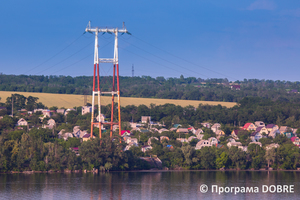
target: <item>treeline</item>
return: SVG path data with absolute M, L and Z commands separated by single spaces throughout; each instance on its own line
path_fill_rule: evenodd
M 300 82 L 299 82 L 264 80 L 250 79 L 249 80 L 237 81 L 234 83 L 241 85 L 241 90 L 231 90 L 228 79 L 204 79 L 192 77 L 185 78 L 182 76 L 179 78 L 169 78 L 159 77 L 153 78 L 149 76 L 144 76 L 140 77 L 120 77 L 121 91 L 121 96 L 128 97 L 160 98 L 167 99 L 203 100 L 208 101 L 216 101 L 237 102 L 247 96 L 268 98 L 272 100 L 291 101 L 299 101 L 300 97 L 298 93 L 287 93 L 290 91 L 295 90 L 300 91 Z M 92 76 L 80 76 L 76 77 L 66 76 L 48 76 L 6 75 L 0 74 L 0 91 L 40 92 L 45 93 L 74 94 L 79 94 L 88 95 L 92 93 Z M 106 90 L 111 90 L 112 84 L 112 76 L 106 76 L 101 78 L 101 88 L 104 92 Z

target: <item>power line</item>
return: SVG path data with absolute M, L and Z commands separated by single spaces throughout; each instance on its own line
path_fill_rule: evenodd
M 142 49 L 139 47 L 135 45 L 131 44 L 133 46 L 136 47 L 136 48 L 141 50 L 151 55 L 167 62 L 174 65 L 190 71 L 194 73 L 198 74 L 202 76 L 204 76 L 208 78 L 209 78 L 209 77 L 205 75 L 189 69 L 180 65 L 177 64 L 173 62 L 167 60 L 154 54 Z M 125 42 L 129 44 L 131 43 L 129 43 L 123 40 Z
M 227 77 L 232 79 L 234 80 L 238 80 L 238 79 L 224 74 L 213 70 L 200 65 L 194 63 L 186 59 L 180 57 L 165 50 L 155 46 L 154 45 L 147 42 L 133 35 L 132 36 L 138 40 L 139 40 L 151 46 L 168 54 L 172 56 L 182 60 L 193 65 L 207 70 L 218 74 L 223 76 L 227 78 Z
M 51 57 L 40 64 L 36 66 L 31 69 L 26 71 L 26 73 L 27 73 L 39 67 L 52 59 L 61 53 L 73 44 L 80 38 L 84 35 L 84 33 L 82 34 L 72 42 L 60 51 L 52 56 Z

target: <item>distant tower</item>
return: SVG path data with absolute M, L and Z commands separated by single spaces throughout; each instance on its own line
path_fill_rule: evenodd
M 134 77 L 134 65 L 132 65 L 132 77 Z
M 85 30 L 86 32 L 95 33 L 95 40 L 94 63 L 94 68 L 93 85 L 92 102 L 91 125 L 91 137 L 93 137 L 93 131 L 94 125 L 99 125 L 99 136 L 101 139 L 102 135 L 101 126 L 104 124 L 110 124 L 110 137 L 112 137 L 113 127 L 114 124 L 119 124 L 119 135 L 121 135 L 121 123 L 120 100 L 119 68 L 118 51 L 118 33 L 122 33 L 122 34 L 126 33 L 130 34 L 125 27 L 124 22 L 122 29 L 114 28 L 100 28 L 98 27 L 92 28 L 90 22 L 89 23 Z M 100 32 L 113 34 L 115 35 L 114 50 L 114 58 L 99 58 L 98 53 L 98 33 L 102 33 Z M 99 64 L 100 63 L 113 63 L 113 76 L 112 91 L 101 92 L 100 87 Z M 101 94 L 110 94 L 112 97 L 111 122 L 105 122 L 101 121 Z M 117 95 L 118 101 L 118 121 L 114 122 L 114 96 Z M 99 120 L 97 123 L 94 116 L 95 102 L 95 94 L 99 95 L 98 96 L 98 112 Z M 117 90 L 115 90 L 115 76 L 117 70 Z M 96 75 L 97 77 L 97 91 L 95 87 L 96 81 Z M 96 74 L 97 71 L 97 76 Z

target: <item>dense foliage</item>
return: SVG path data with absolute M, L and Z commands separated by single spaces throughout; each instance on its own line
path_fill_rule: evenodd
M 300 91 L 300 82 L 278 81 L 250 79 L 251 80 L 236 81 L 235 84 L 239 84 L 241 86 L 241 90 L 231 90 L 228 79 L 204 79 L 192 77 L 185 78 L 182 76 L 179 78 L 170 78 L 158 77 L 154 78 L 147 76 L 140 77 L 120 77 L 121 91 L 121 96 L 128 97 L 144 97 L 153 98 L 174 99 L 197 100 L 216 101 L 237 102 L 247 96 L 268 98 L 272 100 L 280 100 L 284 101 L 289 100 L 299 100 L 300 98 L 298 93 L 288 93 L 289 91 L 294 90 Z M 72 94 L 92 94 L 92 77 L 88 76 L 71 77 L 69 76 L 48 76 L 6 75 L 0 74 L 0 91 L 40 92 L 47 93 Z M 101 86 L 103 91 L 111 89 L 112 83 L 112 77 L 101 77 Z

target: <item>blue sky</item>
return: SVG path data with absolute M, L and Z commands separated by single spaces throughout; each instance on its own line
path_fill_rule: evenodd
M 0 43 L 0 72 L 4 74 L 59 75 L 79 76 L 84 75 L 93 75 L 93 54 L 94 36 L 90 34 L 81 35 L 90 19 L 92 26 L 107 27 L 121 27 L 123 21 L 133 36 L 123 35 L 119 37 L 119 50 L 120 76 L 131 76 L 131 70 L 133 64 L 136 76 L 148 75 L 154 77 L 160 76 L 169 77 L 189 76 L 205 78 L 227 78 L 231 80 L 239 80 L 256 78 L 261 79 L 300 81 L 300 55 L 300 1 L 250 0 L 215 1 L 211 0 L 186 1 L 170 0 L 160 1 L 156 0 L 98 1 L 93 0 L 79 1 L 32 1 L 11 0 L 1 2 L 0 13 L 1 20 Z M 104 33 L 99 39 L 100 57 L 113 57 L 113 36 Z M 101 75 L 112 75 L 112 64 L 101 64 Z

